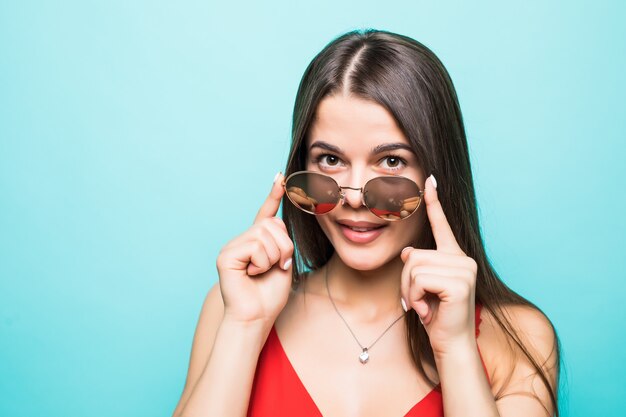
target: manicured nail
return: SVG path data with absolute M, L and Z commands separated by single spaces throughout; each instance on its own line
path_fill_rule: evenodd
M 420 322 L 421 322 L 422 325 L 424 325 L 423 321 L 420 315 L 418 314 L 417 313 Z
M 292 258 L 290 258 L 286 260 L 282 268 L 284 270 L 288 270 L 288 269 L 292 263 Z
M 437 182 L 433 174 L 431 174 L 429 178 L 431 181 L 432 185 L 436 188 L 437 188 Z
M 273 182 L 274 184 L 280 175 L 281 173 L 281 172 L 280 170 L 275 176 Z
M 409 311 L 408 310 L 407 306 L 403 298 L 401 296 L 401 304 L 405 312 Z

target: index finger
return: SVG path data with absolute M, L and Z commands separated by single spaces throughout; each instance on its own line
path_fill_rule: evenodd
M 262 219 L 267 218 L 273 217 L 277 214 L 281 201 L 283 193 L 283 188 L 282 183 L 283 179 L 283 175 L 280 171 L 275 177 L 270 193 L 265 201 L 259 210 L 255 218 L 253 223 L 256 223 Z
M 454 254 L 462 251 L 457 242 L 453 232 L 448 222 L 438 197 L 434 177 L 431 175 L 426 182 L 426 190 L 424 198 L 425 200 L 427 213 L 431 226 L 437 249 L 445 252 Z

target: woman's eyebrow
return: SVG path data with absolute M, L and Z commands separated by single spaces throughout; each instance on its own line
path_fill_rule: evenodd
M 403 143 L 385 143 L 387 144 L 383 144 L 379 145 L 372 149 L 371 153 L 374 154 L 401 149 L 406 150 L 412 153 L 414 153 L 413 149 L 408 145 Z
M 375 147 L 371 150 L 371 154 L 378 154 L 383 152 L 396 150 L 401 149 L 414 153 L 413 149 L 409 145 L 402 143 L 384 143 L 386 144 L 381 144 Z M 338 147 L 329 143 L 322 141 L 316 141 L 309 147 L 309 151 L 316 147 L 343 155 L 343 151 Z
M 317 141 L 313 143 L 312 143 L 310 147 L 309 146 L 309 151 L 314 148 L 319 148 L 333 152 L 337 153 L 338 154 L 343 155 L 343 153 L 340 148 L 336 146 L 323 141 Z

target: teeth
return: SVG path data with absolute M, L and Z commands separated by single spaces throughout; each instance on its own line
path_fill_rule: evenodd
M 376 229 L 374 228 L 368 228 L 352 227 L 348 227 L 351 229 L 358 232 L 364 232 Z

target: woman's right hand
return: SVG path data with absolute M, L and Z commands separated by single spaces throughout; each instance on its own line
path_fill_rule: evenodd
M 278 173 L 268 197 L 259 210 L 253 224 L 249 229 L 226 244 L 217 257 L 217 266 L 221 291 L 224 304 L 224 318 L 245 324 L 258 322 L 271 325 L 287 303 L 291 287 L 292 277 L 292 269 L 291 265 L 294 246 L 288 234 L 284 222 L 276 216 L 284 190 L 282 186 L 283 175 Z

